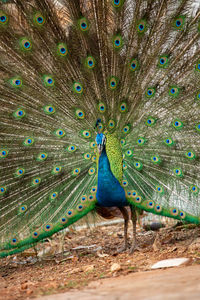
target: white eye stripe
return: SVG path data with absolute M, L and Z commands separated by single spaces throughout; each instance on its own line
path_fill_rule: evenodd
M 104 135 L 102 139 L 102 144 L 104 145 L 106 142 L 106 137 Z

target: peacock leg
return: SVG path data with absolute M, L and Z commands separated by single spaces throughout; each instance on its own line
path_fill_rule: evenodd
M 128 242 L 127 238 L 128 226 L 129 217 L 127 209 L 124 207 L 119 207 L 119 209 L 121 212 L 123 216 L 124 220 L 124 246 L 118 250 L 119 253 L 127 250 Z
M 136 224 L 137 218 L 135 208 L 131 206 L 131 217 L 133 228 L 133 235 L 132 244 L 130 250 L 130 254 L 132 254 L 136 248 L 137 244 L 136 243 Z

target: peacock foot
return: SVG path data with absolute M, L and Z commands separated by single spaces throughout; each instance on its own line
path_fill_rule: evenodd
M 129 254 L 132 254 L 136 251 L 140 251 L 141 250 L 137 245 L 136 243 L 134 244 L 130 247 Z
M 127 245 L 124 245 L 124 246 L 118 249 L 117 248 L 117 253 L 122 253 L 127 251 L 128 249 Z

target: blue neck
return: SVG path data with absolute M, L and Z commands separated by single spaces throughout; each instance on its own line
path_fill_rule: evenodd
M 119 182 L 113 174 L 111 170 L 109 161 L 106 153 L 106 149 L 104 148 L 99 158 L 98 174 L 98 178 L 97 193 L 96 195 L 98 204 L 101 206 L 108 207 L 116 206 L 119 207 L 126 206 L 127 204 L 124 190 L 121 186 Z

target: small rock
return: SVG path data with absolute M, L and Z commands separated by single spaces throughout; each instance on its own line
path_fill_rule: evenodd
M 170 259 L 162 260 L 154 264 L 151 268 L 152 269 L 165 268 L 169 267 L 173 267 L 180 266 L 180 265 L 188 263 L 190 260 L 190 258 L 172 258 L 174 259 Z
M 73 274 L 81 272 L 81 269 L 79 268 L 75 268 L 68 273 L 68 271 L 66 272 L 63 273 Z
M 27 289 L 26 293 L 28 296 L 32 294 L 33 292 L 33 290 L 29 289 Z
M 90 272 L 94 270 L 94 265 L 86 265 L 88 266 L 83 266 L 82 268 L 83 272 Z
M 195 239 L 189 246 L 188 249 L 190 251 L 197 251 L 195 250 L 199 251 L 200 247 L 200 238 Z
M 159 234 L 157 234 L 153 244 L 152 246 L 154 251 L 156 251 L 160 250 L 162 245 L 161 244 L 159 237 Z
M 110 256 L 109 255 L 105 253 L 101 253 L 97 252 L 97 256 L 101 258 L 106 257 Z
M 111 272 L 115 272 L 121 270 L 121 268 L 120 264 L 116 263 L 114 263 L 113 265 L 112 263 L 111 270 L 110 268 Z
M 39 251 L 37 256 L 41 258 L 44 257 L 50 256 L 55 254 L 55 249 L 53 247 L 50 246 L 46 247 L 47 248 L 40 250 L 42 251 Z
M 21 290 L 26 290 L 28 287 L 28 283 L 26 282 L 24 283 L 22 283 L 21 286 Z

